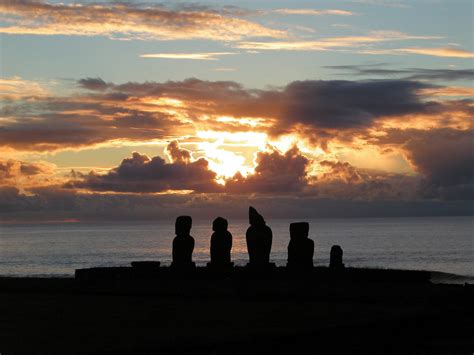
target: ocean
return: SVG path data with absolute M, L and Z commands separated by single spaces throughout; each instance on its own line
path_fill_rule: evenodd
M 48 277 L 53 276 L 72 277 L 75 269 L 102 266 L 128 266 L 131 261 L 148 260 L 161 261 L 163 266 L 171 262 L 171 246 L 174 235 L 174 221 L 155 221 L 150 222 L 78 223 L 34 224 L 21 225 L 15 224 L 0 224 L 0 276 L 25 276 Z M 407 218 L 306 219 L 310 224 L 310 236 L 315 242 L 315 266 L 328 265 L 331 245 L 339 244 L 344 250 L 344 262 L 346 266 L 427 270 L 450 274 L 467 276 L 466 280 L 474 280 L 474 217 L 415 217 Z M 280 220 L 266 220 L 273 231 L 273 241 L 271 259 L 278 265 L 286 265 L 289 224 L 300 220 Z M 198 266 L 209 262 L 209 242 L 212 231 L 212 221 L 193 221 L 192 234 L 196 242 L 193 257 Z M 245 232 L 248 226 L 248 220 L 229 220 L 229 230 L 233 235 L 232 259 L 238 265 L 245 265 L 248 259 L 245 240 Z

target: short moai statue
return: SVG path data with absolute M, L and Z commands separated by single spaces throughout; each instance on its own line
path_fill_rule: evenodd
M 192 255 L 194 248 L 195 243 L 194 238 L 190 235 L 190 231 L 192 226 L 192 218 L 189 216 L 179 216 L 176 220 L 175 226 L 175 230 L 176 236 L 173 241 L 172 256 L 173 258 L 172 267 L 181 268 L 186 268 L 196 266 L 192 260 Z
M 211 237 L 210 246 L 211 261 L 208 266 L 216 268 L 227 268 L 232 266 L 231 258 L 232 240 L 232 234 L 228 230 L 228 224 L 227 220 L 221 217 L 217 217 L 213 222 L 213 230 L 214 232 Z
M 310 269 L 313 267 L 314 243 L 308 236 L 309 232 L 309 224 L 306 222 L 290 223 L 290 241 L 288 247 L 288 260 L 287 267 L 293 269 Z
M 342 248 L 338 245 L 335 245 L 331 247 L 330 256 L 330 269 L 337 270 L 344 269 L 343 258 L 343 252 Z

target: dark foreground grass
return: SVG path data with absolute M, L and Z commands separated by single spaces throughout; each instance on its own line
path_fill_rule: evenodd
M 428 282 L 367 282 L 344 279 L 338 280 L 290 277 L 278 279 L 240 277 L 236 279 L 153 279 L 82 282 L 72 279 L 24 279 L 6 278 L 0 279 L 0 351 L 1 355 L 16 354 L 226 354 L 270 353 L 275 354 L 313 353 L 376 354 L 472 354 L 474 347 L 474 309 L 472 305 L 474 290 L 470 285 L 435 285 Z

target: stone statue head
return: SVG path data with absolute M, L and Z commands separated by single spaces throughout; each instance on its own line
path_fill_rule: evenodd
M 228 221 L 225 219 L 221 217 L 217 217 L 213 222 L 213 231 L 220 232 L 227 231 L 228 225 Z
M 180 216 L 176 218 L 175 227 L 175 231 L 176 235 L 189 235 L 192 225 L 192 218 L 189 216 Z

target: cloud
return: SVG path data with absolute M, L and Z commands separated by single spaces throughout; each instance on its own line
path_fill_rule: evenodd
M 237 44 L 237 48 L 256 50 L 277 50 L 300 51 L 320 51 L 359 47 L 364 45 L 404 40 L 419 40 L 438 39 L 441 37 L 433 36 L 421 36 L 411 35 L 396 31 L 371 31 L 367 35 L 355 36 L 333 37 L 324 38 L 317 40 L 297 41 L 242 41 Z M 360 53 L 366 53 L 364 50 Z
M 164 192 L 171 190 L 216 193 L 283 193 L 301 191 L 307 184 L 307 171 L 312 161 L 300 153 L 296 145 L 283 154 L 271 146 L 268 151 L 256 153 L 255 172 L 245 177 L 238 173 L 234 176 L 225 180 L 225 187 L 216 183 L 217 174 L 209 168 L 208 160 L 202 158 L 194 160 L 190 151 L 180 148 L 178 141 L 173 141 L 166 147 L 165 151 L 171 162 L 167 163 L 159 156 L 151 158 L 135 151 L 131 158 L 124 159 L 120 165 L 104 174 L 99 174 L 92 171 L 88 174 L 73 172 L 71 180 L 64 186 L 71 189 L 84 189 L 92 191 L 129 192 L 137 193 Z
M 322 15 L 338 15 L 347 16 L 354 15 L 354 13 L 350 11 L 345 10 L 329 9 L 324 10 L 306 9 L 297 9 L 281 8 L 283 9 L 279 9 L 273 10 L 274 13 L 288 15 L 313 15 L 317 16 Z
M 76 83 L 82 89 L 67 96 L 52 96 L 8 102 L 0 111 L 0 145 L 11 149 L 41 152 L 95 147 L 103 145 L 140 143 L 190 139 L 203 131 L 241 133 L 250 132 L 267 135 L 272 139 L 285 135 L 295 135 L 313 146 L 319 146 L 327 151 L 328 144 L 332 141 L 347 145 L 358 139 L 370 140 L 369 131 L 376 129 L 381 133 L 388 128 L 396 126 L 403 127 L 466 127 L 473 112 L 472 100 L 442 100 L 442 95 L 469 94 L 453 88 L 437 86 L 420 81 L 399 79 L 387 80 L 362 80 L 358 81 L 336 80 L 323 81 L 317 80 L 295 81 L 281 87 L 271 87 L 263 89 L 250 89 L 232 81 L 206 81 L 193 78 L 179 81 L 113 84 L 98 78 L 85 78 Z M 449 75 L 441 72 L 429 72 L 425 75 Z M 195 137 L 199 140 L 210 140 L 205 137 Z
M 28 190 L 37 186 L 50 185 L 56 183 L 56 179 L 52 178 L 56 167 L 54 164 L 43 162 L 27 162 L 14 159 L 9 159 L 7 160 L 0 160 L 0 186 L 6 186 L 18 188 L 22 191 Z
M 99 79 L 88 78 L 79 81 L 78 85 L 95 92 L 85 95 L 74 93 L 69 96 L 50 96 L 38 98 L 31 100 L 25 99 L 6 103 L 0 110 L 0 146 L 12 148 L 18 150 L 45 151 L 52 151 L 62 149 L 89 147 L 106 142 L 166 140 L 174 135 L 178 129 L 183 135 L 193 133 L 192 125 L 181 120 L 172 109 L 169 102 L 157 101 L 150 103 L 137 97 L 129 98 L 127 94 L 116 92 L 106 92 L 106 88 L 112 86 Z
M 444 87 L 424 89 L 422 91 L 422 95 L 427 96 L 452 97 L 465 97 L 470 98 L 474 97 L 474 88 L 468 87 L 459 87 L 453 86 L 451 87 Z
M 415 168 L 419 172 L 424 176 L 429 183 L 438 186 L 447 186 L 467 184 L 474 184 L 474 163 L 473 144 L 474 130 L 470 129 L 464 130 L 460 130 L 444 128 L 425 130 L 410 129 L 404 130 L 392 129 L 387 131 L 387 135 L 380 138 L 380 144 L 395 144 L 400 145 L 405 152 L 407 159 Z
M 197 195 L 193 194 L 126 194 L 78 193 L 73 190 L 55 187 L 36 189 L 34 195 L 25 195 L 12 187 L 0 187 L 0 221 L 5 222 L 40 222 L 73 219 L 84 221 L 165 220 L 172 221 L 180 214 L 190 215 L 194 218 L 213 220 L 217 211 L 226 218 L 245 219 L 249 205 L 256 206 L 268 219 L 275 218 L 372 217 L 407 216 L 472 215 L 472 201 L 403 200 L 383 201 L 331 199 L 314 196 L 278 196 L 234 194 Z
M 227 7 L 221 11 L 202 6 L 191 5 L 169 8 L 161 5 L 126 2 L 104 3 L 76 3 L 68 4 L 29 0 L 5 0 L 0 3 L 0 10 L 7 19 L 9 25 L 0 27 L 0 33 L 9 34 L 105 36 L 124 38 L 171 40 L 184 39 L 237 40 L 248 37 L 285 37 L 286 33 L 282 31 L 268 28 L 256 23 L 236 17 L 235 12 Z
M 347 162 L 333 161 L 324 160 L 319 163 L 320 166 L 329 168 L 329 171 L 321 175 L 317 180 L 331 180 L 338 179 L 342 180 L 347 183 L 357 183 L 363 180 L 362 179 L 361 175 L 357 170 L 357 169 Z
M 299 81 L 291 83 L 281 89 L 255 90 L 243 88 L 240 84 L 228 81 L 215 82 L 190 79 L 178 82 L 111 84 L 97 78 L 89 78 L 78 81 L 80 86 L 89 90 L 89 94 L 74 94 L 69 97 L 50 97 L 32 102 L 16 102 L 4 108 L 4 120 L 0 132 L 0 142 L 5 146 L 22 150 L 51 150 L 75 147 L 85 147 L 113 141 L 145 141 L 174 139 L 193 134 L 199 129 L 246 131 L 256 128 L 239 122 L 218 120 L 221 116 L 263 118 L 261 130 L 274 135 L 298 131 L 309 136 L 319 135 L 334 136 L 338 131 L 370 127 L 375 120 L 382 117 L 419 113 L 426 111 L 437 104 L 421 101 L 417 92 L 431 86 L 419 82 L 398 80 L 374 81 Z
M 139 57 L 146 58 L 170 59 L 200 60 L 213 60 L 211 61 L 219 60 L 219 56 L 232 55 L 238 54 L 234 52 L 207 52 L 205 53 L 168 53 L 148 54 L 144 54 Z
M 192 158 L 191 152 L 188 150 L 180 148 L 178 141 L 174 141 L 170 142 L 167 146 L 165 150 L 166 153 L 172 163 L 181 163 L 188 164 L 191 162 Z
M 266 152 L 258 152 L 255 161 L 256 166 L 254 173 L 244 178 L 239 172 L 233 177 L 227 180 L 225 185 L 226 191 L 240 193 L 291 193 L 296 191 L 300 191 L 307 185 L 307 181 L 306 177 L 311 161 L 300 152 L 296 145 L 283 154 L 273 147 L 269 147 L 270 150 Z
M 314 194 L 320 198 L 362 201 L 401 201 L 405 200 L 414 201 L 418 200 L 420 197 L 419 189 L 420 185 L 420 178 L 416 176 L 411 176 L 403 174 L 391 173 L 378 170 L 365 169 L 357 168 L 348 162 L 323 160 L 319 164 L 321 172 L 311 179 L 311 188 Z
M 391 76 L 399 76 L 403 79 L 408 80 L 442 80 L 446 81 L 467 80 L 474 80 L 474 69 L 436 69 L 414 68 L 406 68 L 394 69 L 390 68 L 384 63 L 377 63 L 379 64 L 365 65 L 343 65 L 325 66 L 325 68 L 341 71 L 340 75 L 344 75 L 375 76 L 380 76 L 384 77 Z
M 129 158 L 124 159 L 120 165 L 104 174 L 93 173 L 85 174 L 73 172 L 70 181 L 61 185 L 57 183 L 30 186 L 26 195 L 18 187 L 7 184 L 0 186 L 0 217 L 3 221 L 80 219 L 90 220 L 103 219 L 108 220 L 173 218 L 178 213 L 184 213 L 203 218 L 211 218 L 217 212 L 241 219 L 239 210 L 246 211 L 248 204 L 260 206 L 272 217 L 318 217 L 448 215 L 472 214 L 472 204 L 461 202 L 474 198 L 472 191 L 472 171 L 465 173 L 472 162 L 472 156 L 466 160 L 467 155 L 466 146 L 470 140 L 467 133 L 438 132 L 440 139 L 434 139 L 434 145 L 446 148 L 450 151 L 439 159 L 446 164 L 441 170 L 433 161 L 431 154 L 439 154 L 440 149 L 430 153 L 425 150 L 433 136 L 428 138 L 428 132 L 416 132 L 394 131 L 381 144 L 385 145 L 404 144 L 410 158 L 419 168 L 423 176 L 412 176 L 358 168 L 344 161 L 332 160 L 315 161 L 306 157 L 295 145 L 283 153 L 272 147 L 257 154 L 255 172 L 245 177 L 239 174 L 226 180 L 225 187 L 215 183 L 216 174 L 210 171 L 205 159 L 194 160 L 190 152 L 179 147 L 178 142 L 171 142 L 165 150 L 170 157 L 172 163 L 167 163 L 161 158 L 135 153 Z M 39 169 L 25 165 L 24 174 L 34 176 L 42 174 Z M 451 169 L 454 178 L 444 174 L 450 163 L 452 167 L 465 167 L 461 172 Z M 176 194 L 169 191 L 188 189 L 195 193 Z M 457 154 L 455 164 L 446 160 L 451 154 Z M 423 138 L 414 143 L 406 139 L 413 136 Z M 309 176 L 308 170 L 315 168 L 318 174 Z M 441 176 L 442 183 L 433 184 Z M 425 182 L 430 178 L 431 184 Z
M 399 2 L 395 2 L 391 0 L 386 1 L 382 0 L 351 0 L 351 2 L 356 3 L 358 3 L 368 5 L 373 5 L 389 7 L 398 8 L 410 8 L 411 6 L 404 3 Z
M 175 141 L 167 147 L 167 152 L 172 159 L 172 163 L 166 163 L 164 159 L 158 156 L 150 158 L 146 155 L 134 152 L 130 158 L 125 158 L 119 166 L 104 174 L 99 174 L 92 171 L 87 175 L 79 175 L 80 179 L 70 181 L 64 186 L 70 188 L 78 188 L 96 191 L 131 192 L 138 193 L 161 192 L 172 190 L 188 190 L 198 192 L 214 192 L 219 190 L 221 186 L 216 183 L 216 173 L 208 169 L 208 161 L 202 158 L 192 161 L 188 151 L 181 150 Z
M 396 80 L 384 80 L 382 81 L 301 81 L 288 84 L 281 92 L 267 93 L 263 94 L 259 103 L 262 107 L 271 107 L 270 112 L 276 119 L 274 125 L 267 130 L 272 134 L 277 135 L 298 131 L 301 136 L 311 140 L 324 148 L 326 141 L 346 134 L 346 139 L 356 136 L 354 130 L 358 131 L 367 129 L 373 126 L 377 120 L 393 117 L 401 117 L 409 114 L 422 113 L 434 108 L 438 104 L 431 102 L 423 102 L 416 92 L 426 86 L 422 83 L 410 81 Z
M 154 95 L 158 97 L 164 94 L 188 103 L 195 113 L 202 109 L 204 114 L 229 115 L 236 117 L 265 117 L 273 120 L 273 126 L 267 128 L 271 131 L 284 131 L 296 124 L 306 124 L 320 128 L 337 128 L 342 129 L 355 127 L 368 126 L 378 117 L 387 116 L 396 116 L 424 111 L 434 104 L 422 102 L 417 94 L 418 90 L 431 87 L 430 85 L 419 82 L 400 80 L 358 81 L 324 81 L 312 80 L 292 82 L 280 89 L 256 90 L 246 89 L 236 82 L 213 82 L 189 79 L 181 82 L 151 83 L 131 83 L 114 86 L 113 90 L 124 95 Z
M 213 69 L 214 71 L 223 72 L 230 72 L 237 71 L 237 68 L 227 67 L 221 67 Z
M 9 78 L 0 78 L 0 102 L 6 102 L 25 99 L 32 98 L 38 98 L 45 97 L 51 95 L 48 89 L 43 85 L 38 82 L 29 80 L 22 79 L 21 77 L 16 76 Z
M 462 49 L 454 48 L 424 48 L 421 47 L 417 48 L 406 48 L 384 49 L 372 49 L 362 50 L 358 53 L 377 55 L 398 55 L 406 53 L 411 54 L 416 54 L 433 56 L 438 57 L 463 58 L 474 58 L 474 52 Z
M 15 180 L 24 177 L 32 176 L 40 174 L 51 173 L 51 164 L 41 163 L 31 163 L 10 159 L 8 160 L 0 161 L 0 183 L 6 180 Z
M 474 52 L 466 50 L 454 48 L 403 48 L 395 50 L 398 51 L 408 53 L 425 55 L 441 57 L 466 58 L 474 58 Z
M 86 78 L 78 80 L 78 85 L 83 88 L 88 90 L 101 91 L 105 90 L 113 84 L 107 83 L 106 82 L 100 78 Z

